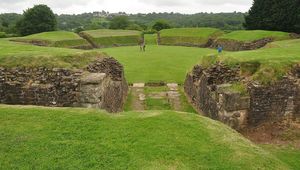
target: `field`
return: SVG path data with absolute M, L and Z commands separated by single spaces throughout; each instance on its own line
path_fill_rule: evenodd
M 72 47 L 85 46 L 89 46 L 89 44 L 86 40 L 82 38 L 78 35 L 76 33 L 64 31 L 56 31 L 52 32 L 47 32 L 36 34 L 31 35 L 19 38 L 15 38 L 11 40 L 23 42 L 34 43 L 40 45 L 55 47 Z
M 266 38 L 273 38 L 276 40 L 283 40 L 290 39 L 289 33 L 284 32 L 272 31 L 254 30 L 242 30 L 240 31 L 234 31 L 232 32 L 219 37 L 218 39 L 234 40 L 239 41 L 246 42 L 250 42 L 261 39 Z
M 125 46 L 138 45 L 141 39 L 141 35 L 142 33 L 138 31 L 122 30 L 114 30 L 100 29 L 98 30 L 84 31 L 80 33 L 92 43 L 99 47 L 106 47 L 121 46 Z
M 0 134 L 0 160 L 2 169 L 16 169 L 20 168 L 29 169 L 125 169 L 239 169 L 289 169 L 289 166 L 261 148 L 251 143 L 240 135 L 222 124 L 206 118 L 193 114 L 168 111 L 128 112 L 115 115 L 110 115 L 105 112 L 87 109 L 53 108 L 46 108 L 26 106 L 10 106 L 0 105 L 0 126 L 2 130 Z
M 161 81 L 170 83 L 174 82 L 182 84 L 184 81 L 186 74 L 195 64 L 199 63 L 204 55 L 212 54 L 216 54 L 216 50 L 198 48 L 184 47 L 158 46 L 156 45 L 150 45 L 146 47 L 146 52 L 140 52 L 139 47 L 129 47 L 111 48 L 99 50 L 102 52 L 105 52 L 109 55 L 114 57 L 124 65 L 125 69 L 125 75 L 128 82 L 133 83 L 142 82 L 146 83 L 153 82 L 161 82 Z
M 194 46 L 204 46 L 208 41 L 211 38 L 219 36 L 223 34 L 223 32 L 217 29 L 213 28 L 175 28 L 173 29 L 167 29 L 160 31 L 160 44 L 165 45 L 175 45 Z

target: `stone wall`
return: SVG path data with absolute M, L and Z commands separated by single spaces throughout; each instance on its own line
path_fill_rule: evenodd
M 233 69 L 221 64 L 218 64 L 204 70 L 201 66 L 195 66 L 192 72 L 187 75 L 185 83 L 185 91 L 190 101 L 200 114 L 201 113 L 213 119 L 221 121 L 235 129 L 240 130 L 246 127 L 254 126 L 267 121 L 275 121 L 279 120 L 300 118 L 299 107 L 300 109 L 300 86 L 299 75 L 298 77 L 294 74 L 286 77 L 285 79 L 270 86 L 266 86 L 255 84 L 252 82 L 247 85 L 247 93 L 243 94 L 240 92 L 232 89 L 233 84 L 243 81 L 239 74 L 240 71 L 238 67 Z
M 211 48 L 217 48 L 219 45 L 223 47 L 224 50 L 231 51 L 236 51 L 253 50 L 258 49 L 263 47 L 269 43 L 274 41 L 274 39 L 272 38 L 264 38 L 262 39 L 250 42 L 243 42 L 234 40 L 220 39 L 215 40 L 211 45 Z
M 0 68 L 0 103 L 7 104 L 36 105 L 62 107 L 84 107 L 105 109 L 110 112 L 116 112 L 121 111 L 127 94 L 127 84 L 124 75 L 123 68 L 117 61 L 112 58 L 101 58 L 89 65 L 86 69 L 78 70 L 71 70 L 56 68 L 46 68 L 42 67 L 38 68 Z

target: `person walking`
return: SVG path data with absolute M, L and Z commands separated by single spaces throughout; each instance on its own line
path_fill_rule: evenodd
M 146 49 L 146 45 L 144 40 L 140 45 L 140 51 L 144 51 L 144 53 Z
M 217 50 L 219 55 L 220 54 L 223 52 L 223 47 L 220 45 L 219 44 Z

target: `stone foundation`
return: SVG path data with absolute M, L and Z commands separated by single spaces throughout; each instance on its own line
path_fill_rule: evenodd
M 238 68 L 232 69 L 222 64 L 218 64 L 204 70 L 201 66 L 195 66 L 192 72 L 187 75 L 185 83 L 185 91 L 190 101 L 199 112 L 213 119 L 221 121 L 237 130 L 252 126 L 256 126 L 264 122 L 284 120 L 294 120 L 300 118 L 300 86 L 299 75 L 294 74 L 281 81 L 269 86 L 265 86 L 252 83 L 247 84 L 246 94 L 230 89 L 234 83 L 241 82 L 242 79 L 239 75 L 240 69 Z
M 104 109 L 110 112 L 117 112 L 121 111 L 127 94 L 128 87 L 124 75 L 123 68 L 117 61 L 112 58 L 102 58 L 90 64 L 86 69 L 78 70 L 71 70 L 56 68 L 46 68 L 42 67 L 38 68 L 0 68 L 0 103 L 7 104 L 34 105 L 60 107 L 84 107 Z

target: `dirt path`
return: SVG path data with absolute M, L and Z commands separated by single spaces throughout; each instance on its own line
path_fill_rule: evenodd
M 132 102 L 132 109 L 138 111 L 146 110 L 145 109 L 145 101 L 146 97 L 144 93 L 144 86 L 146 86 L 142 83 L 136 83 L 135 85 L 134 83 L 132 87 L 129 88 L 131 88 L 131 92 L 133 97 Z

